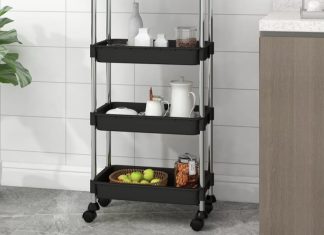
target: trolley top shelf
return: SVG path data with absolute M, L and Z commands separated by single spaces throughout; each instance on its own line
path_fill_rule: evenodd
M 211 54 L 214 54 L 214 42 L 205 42 L 203 47 L 199 47 L 199 43 L 197 43 L 197 46 L 193 48 L 182 48 L 176 47 L 176 43 L 173 39 L 169 41 L 169 47 L 145 47 L 127 46 L 127 39 L 113 39 L 109 40 L 105 40 L 97 43 L 91 46 L 91 57 L 96 58 L 96 62 L 111 63 L 128 63 L 151 64 L 161 64 L 184 65 L 197 65 L 201 62 L 209 58 Z

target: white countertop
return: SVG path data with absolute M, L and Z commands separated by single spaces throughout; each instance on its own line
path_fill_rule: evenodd
M 259 31 L 278 32 L 301 32 L 320 33 L 324 33 L 324 19 L 301 19 L 299 11 L 288 11 L 286 12 L 275 12 L 271 13 L 267 16 L 261 19 L 259 23 Z

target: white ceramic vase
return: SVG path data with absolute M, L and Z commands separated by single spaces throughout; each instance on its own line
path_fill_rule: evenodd
M 140 28 L 139 31 L 138 35 L 135 38 L 135 46 L 143 46 L 148 47 L 152 46 L 151 40 L 152 41 L 148 31 L 148 28 Z
M 166 39 L 164 34 L 159 34 L 158 33 L 157 38 L 154 43 L 154 46 L 157 47 L 168 47 L 168 41 Z
M 133 11 L 131 16 L 129 20 L 128 31 L 128 45 L 130 46 L 134 46 L 134 40 L 139 31 L 140 28 L 143 28 L 143 22 L 141 17 L 139 13 L 139 3 L 135 2 L 133 4 Z

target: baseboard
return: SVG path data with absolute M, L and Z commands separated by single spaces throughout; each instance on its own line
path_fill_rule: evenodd
M 32 164 L 8 162 L 2 162 L 2 177 L 0 181 L 1 185 L 22 187 L 45 188 L 83 191 L 89 191 L 90 169 L 89 167 L 61 166 L 36 164 Z M 253 177 L 217 176 L 216 174 L 215 179 L 215 193 L 218 200 L 227 201 L 245 202 L 258 203 L 259 199 L 259 190 L 258 179 Z
M 90 172 L 87 167 L 59 166 L 50 165 L 34 164 L 3 162 L 2 167 L 2 175 L 1 184 L 4 185 L 9 186 L 26 187 L 43 188 L 59 189 L 70 190 L 87 191 L 89 190 Z
M 226 182 L 217 182 L 216 180 L 215 185 L 215 194 L 218 200 L 223 201 L 239 202 L 252 203 L 259 203 L 259 184 L 242 183 Z
M 0 155 L 0 184 L 1 186 L 2 178 L 2 173 L 3 169 L 1 157 Z M 1 1 L 2 0 L 0 0 L 0 1 Z

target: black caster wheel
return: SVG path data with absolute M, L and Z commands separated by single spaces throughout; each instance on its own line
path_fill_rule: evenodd
M 88 206 L 88 211 L 90 211 L 95 212 L 99 210 L 100 208 L 98 203 L 90 203 Z
M 204 211 L 198 211 L 196 214 L 196 218 L 199 218 L 203 220 L 208 218 L 208 214 L 207 211 L 202 212 Z
M 208 205 L 206 202 L 205 209 L 208 215 L 209 214 L 211 213 L 213 209 L 213 205 L 208 203 Z
M 211 204 L 218 202 L 217 201 L 215 196 L 213 195 L 207 195 L 206 198 L 206 203 Z
M 190 224 L 191 228 L 195 231 L 199 231 L 203 228 L 204 224 L 204 220 L 200 218 L 197 217 L 193 219 Z
M 94 211 L 90 211 L 88 210 L 84 212 L 82 218 L 83 216 L 84 221 L 88 223 L 90 223 L 94 221 L 97 216 L 97 213 Z
M 111 200 L 109 199 L 98 199 L 98 202 L 101 207 L 107 207 L 111 202 Z

